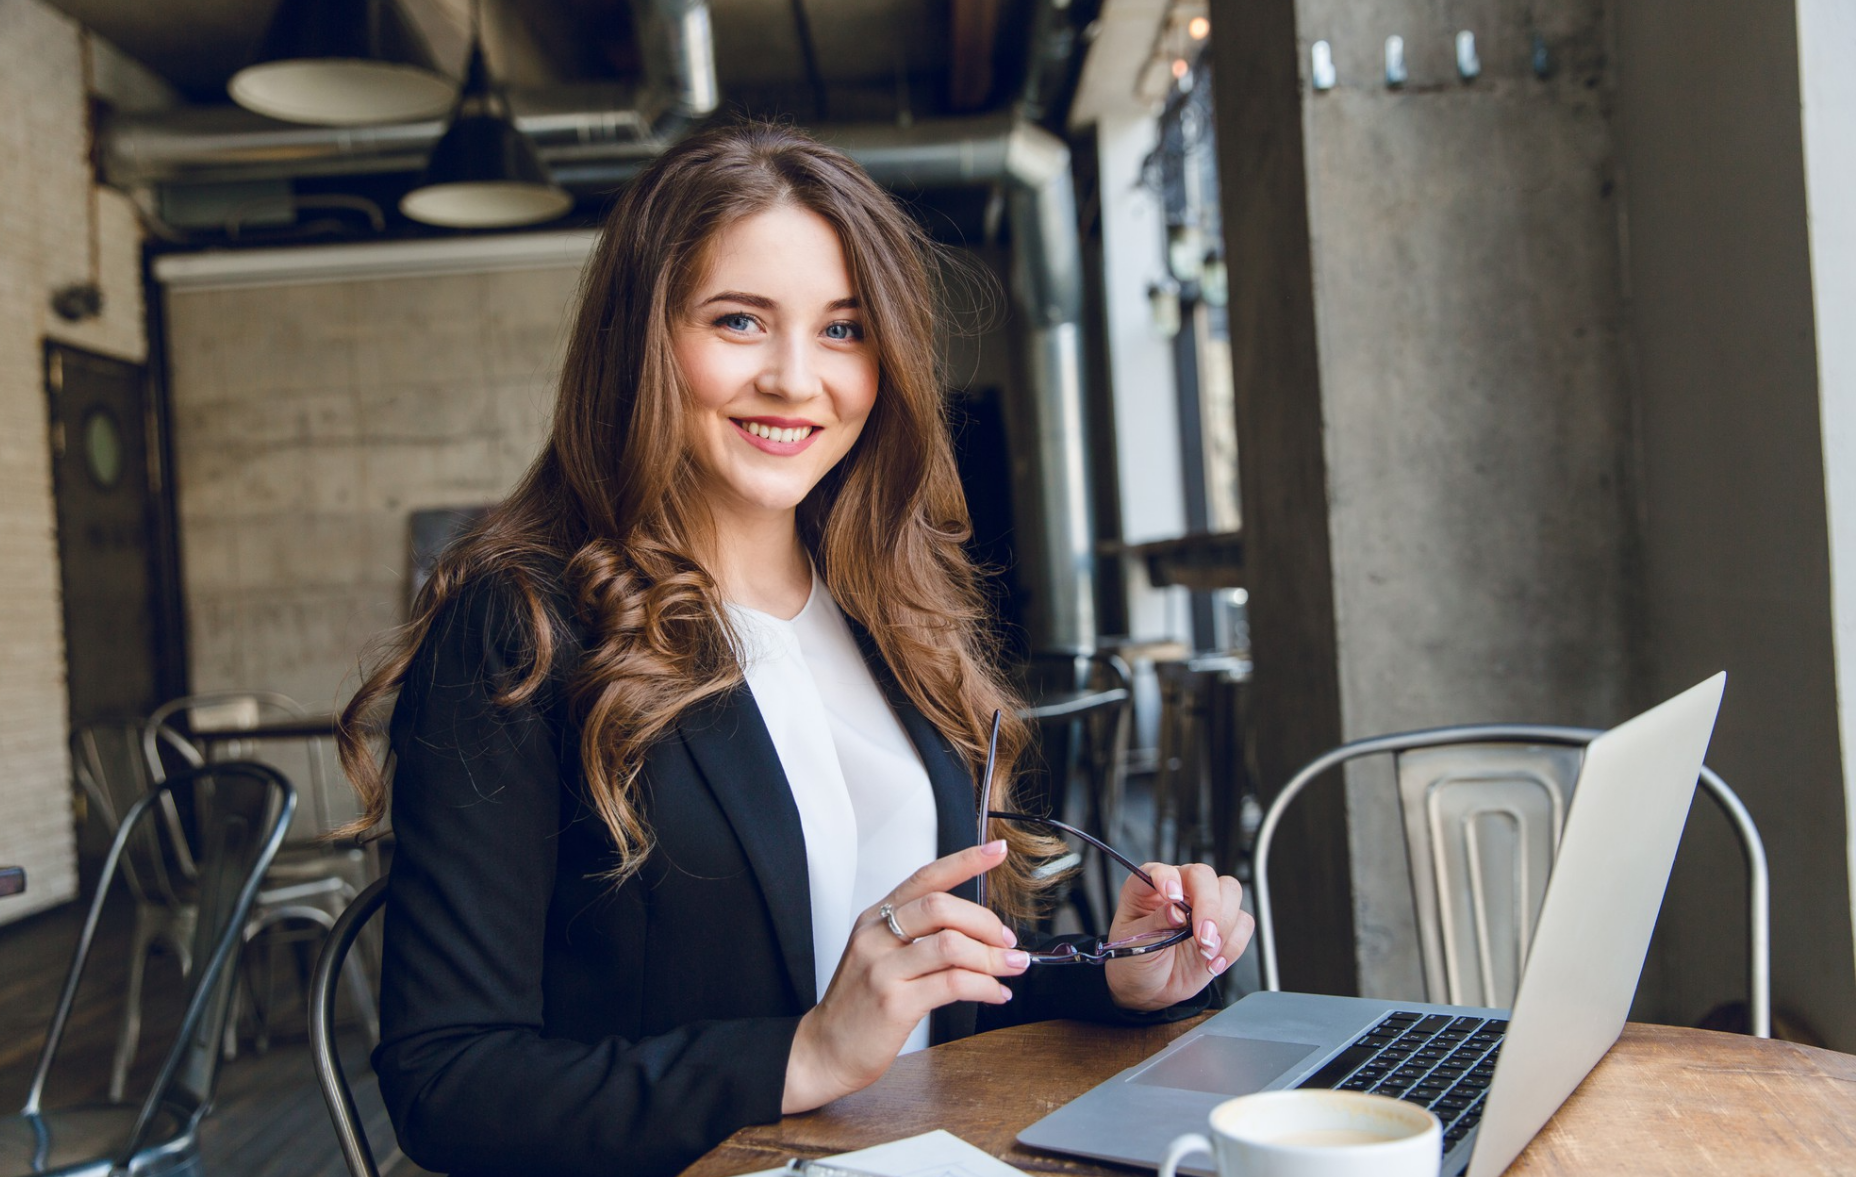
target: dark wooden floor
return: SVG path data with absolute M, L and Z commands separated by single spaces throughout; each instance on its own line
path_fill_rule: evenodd
M 201 1128 L 202 1159 L 207 1177 L 342 1177 L 346 1172 L 312 1069 L 302 1005 L 287 952 L 279 954 L 282 978 L 270 1050 L 258 1055 L 247 1041 L 236 1059 L 221 1066 L 214 1109 Z M 85 915 L 79 904 L 69 904 L 0 929 L 0 1115 L 20 1108 Z M 131 911 L 126 897 L 111 898 L 67 1032 L 48 1081 L 45 1107 L 104 1099 L 121 1015 Z M 151 958 L 146 985 L 142 1039 L 127 1091 L 132 1100 L 146 1093 L 177 1025 L 184 996 L 177 962 L 165 953 Z M 358 1027 L 343 1031 L 340 1048 L 382 1170 L 391 1177 L 414 1177 L 425 1172 L 400 1157 L 367 1061 L 368 1043 Z

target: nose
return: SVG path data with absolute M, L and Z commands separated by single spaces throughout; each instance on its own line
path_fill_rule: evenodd
M 819 376 L 810 351 L 811 341 L 799 333 L 785 332 L 776 336 L 767 354 L 767 362 L 756 381 L 757 390 L 767 395 L 790 401 L 803 401 L 819 394 L 821 390 Z

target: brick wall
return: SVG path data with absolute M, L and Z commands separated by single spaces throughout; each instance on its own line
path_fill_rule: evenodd
M 435 264 L 453 272 L 269 279 L 250 271 L 264 259 L 243 254 L 237 276 L 165 280 L 180 535 L 194 690 L 261 688 L 283 691 L 315 710 L 335 708 L 354 691 L 357 659 L 370 638 L 404 619 L 409 563 L 408 515 L 416 509 L 487 504 L 506 493 L 541 446 L 579 269 L 576 260 L 490 272 L 457 272 L 443 241 L 376 248 L 373 255 L 406 258 L 413 269 Z M 275 251 L 281 269 L 301 265 L 316 249 Z M 367 247 L 342 247 L 362 272 L 373 268 Z
M 70 899 L 77 889 L 68 757 L 62 622 L 42 357 L 46 337 L 139 363 L 145 355 L 140 269 L 141 232 L 132 207 L 118 192 L 92 187 L 89 167 L 82 35 L 77 25 L 37 0 L 0 0 L 0 863 L 26 866 L 28 892 L 0 900 L 0 924 Z M 69 284 L 95 280 L 105 292 L 102 317 L 77 326 L 63 322 L 48 309 L 51 292 Z M 111 66 L 133 70 L 112 55 Z

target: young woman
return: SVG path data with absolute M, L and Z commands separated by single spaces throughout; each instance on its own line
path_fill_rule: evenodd
M 620 195 L 586 275 L 548 444 L 518 488 L 444 558 L 403 634 L 348 708 L 342 755 L 374 825 L 387 815 L 387 771 L 369 752 L 389 703 L 393 832 L 377 1073 L 404 1151 L 423 1166 L 458 1175 L 673 1173 L 741 1126 L 811 1109 L 872 1083 L 902 1051 L 1018 1021 L 1057 1016 L 1123 1019 L 1183 1016 L 1249 940 L 1237 883 L 1201 865 L 1148 867 L 1159 891 L 1136 882 L 1122 893 L 1113 935 L 1177 926 L 1192 911 L 1192 937 L 1174 948 L 1101 966 L 1030 964 L 1010 925 L 1036 908 L 1035 865 L 1053 846 L 1031 828 L 999 821 L 979 846 L 975 786 L 995 709 L 1005 712 L 993 806 L 1008 809 L 1012 768 L 1029 739 L 983 643 L 981 599 L 961 545 L 969 526 L 943 421 L 929 245 L 911 220 L 847 158 L 789 129 L 751 124 L 694 135 L 657 160 Z M 986 871 L 991 907 L 971 901 Z

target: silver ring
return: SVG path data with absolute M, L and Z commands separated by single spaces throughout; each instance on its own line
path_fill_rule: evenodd
M 901 927 L 896 918 L 893 906 L 888 902 L 883 902 L 878 909 L 878 914 L 885 922 L 890 932 L 894 935 L 904 944 L 914 944 L 914 938 L 910 937 Z

